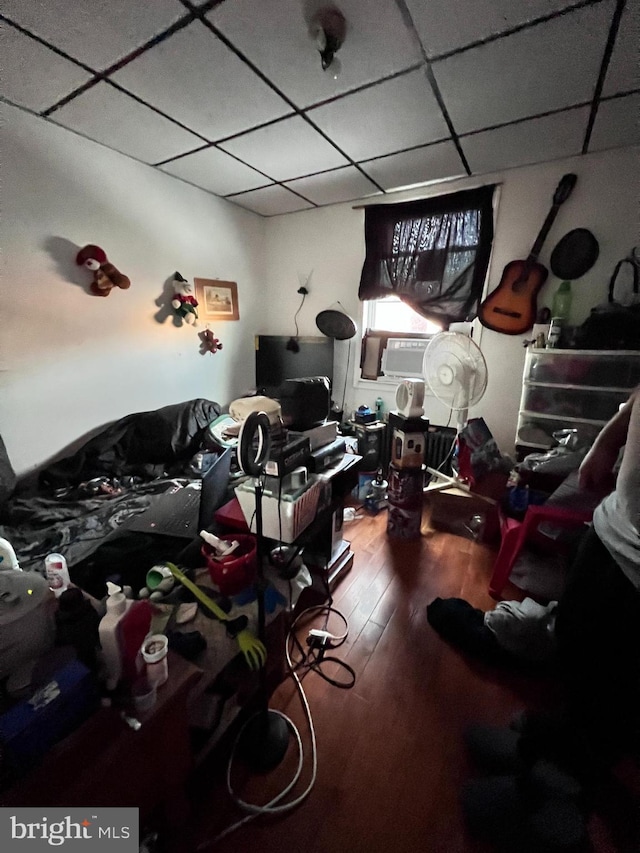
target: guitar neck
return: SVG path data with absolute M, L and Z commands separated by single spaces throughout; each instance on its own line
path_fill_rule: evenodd
M 560 206 L 560 204 L 554 204 L 549 212 L 541 229 L 527 258 L 527 264 L 532 264 L 537 261 L 538 256 L 546 239 L 556 217 Z

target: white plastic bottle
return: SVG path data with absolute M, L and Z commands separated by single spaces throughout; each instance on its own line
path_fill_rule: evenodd
M 70 586 L 70 578 L 66 561 L 63 555 L 56 553 L 51 553 L 45 559 L 45 575 L 51 589 L 57 598 Z
M 9 541 L 3 538 L 0 538 L 0 570 L 12 569 L 21 570 L 14 550 Z
M 111 691 L 115 689 L 122 675 L 122 659 L 118 633 L 118 624 L 133 602 L 125 596 L 120 587 L 108 581 L 107 586 L 108 597 L 106 601 L 106 613 L 99 625 L 99 638 L 105 669 L 107 689 Z

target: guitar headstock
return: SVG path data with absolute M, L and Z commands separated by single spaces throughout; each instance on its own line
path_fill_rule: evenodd
M 555 191 L 553 198 L 553 205 L 560 205 L 567 200 L 574 188 L 577 181 L 577 174 L 569 173 L 562 177 Z

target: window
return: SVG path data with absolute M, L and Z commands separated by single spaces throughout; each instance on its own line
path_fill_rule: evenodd
M 483 290 L 493 238 L 493 197 L 495 186 L 480 188 L 413 202 L 385 205 L 373 205 L 365 209 L 365 234 L 366 254 L 360 281 L 359 298 L 365 303 L 363 327 L 366 331 L 363 339 L 361 361 L 361 378 L 377 380 L 382 375 L 385 356 L 392 357 L 386 342 L 392 337 L 428 337 L 454 323 L 473 318 Z M 397 344 L 403 352 L 412 348 L 409 344 Z
M 371 205 L 365 209 L 365 234 L 366 254 L 359 287 L 360 301 L 373 300 L 392 295 L 398 297 L 427 319 L 447 325 L 466 320 L 475 312 L 483 289 L 493 237 L 493 185 L 419 201 L 387 205 Z
M 429 320 L 423 317 L 396 296 L 391 296 L 363 303 L 363 327 L 366 331 L 362 343 L 362 351 L 360 369 L 360 378 L 367 380 L 397 382 L 397 371 L 392 370 L 402 364 L 402 374 L 407 375 L 421 373 L 421 354 L 429 339 L 443 329 L 443 325 Z M 401 346 L 402 353 L 396 350 L 389 365 L 393 374 L 386 376 L 388 340 L 407 338 L 407 345 L 392 344 L 392 346 Z M 424 340 L 424 346 L 420 348 L 419 339 Z
M 443 324 L 439 324 L 425 318 L 419 314 L 412 308 L 403 302 L 396 296 L 389 296 L 381 299 L 364 302 L 363 328 L 373 331 L 387 331 L 415 335 L 433 335 L 443 329 Z

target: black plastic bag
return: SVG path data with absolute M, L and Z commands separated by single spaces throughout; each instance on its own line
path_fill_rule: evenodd
M 593 309 L 584 323 L 576 330 L 575 345 L 578 349 L 613 350 L 640 350 L 640 304 L 625 306 L 615 301 L 614 294 L 614 286 L 620 270 L 624 264 L 629 264 L 633 271 L 633 290 L 634 300 L 638 300 L 640 275 L 638 266 L 632 258 L 626 258 L 617 263 L 609 284 L 608 302 Z

